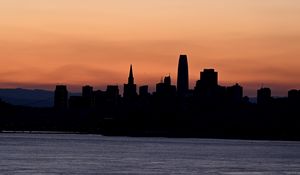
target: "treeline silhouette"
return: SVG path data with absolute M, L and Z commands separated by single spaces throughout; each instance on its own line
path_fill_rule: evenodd
M 211 69 L 205 69 L 200 73 L 200 77 L 193 91 L 189 89 L 187 56 L 181 55 L 179 60 L 177 86 L 171 84 L 171 76 L 167 76 L 156 85 L 156 91 L 152 94 L 148 92 L 148 86 L 139 86 L 139 93 L 137 93 L 137 87 L 134 81 L 132 66 L 130 66 L 128 81 L 124 86 L 123 96 L 119 95 L 119 86 L 109 85 L 105 91 L 95 90 L 90 86 L 83 86 L 81 96 L 69 96 L 66 85 L 56 85 L 53 108 L 38 108 L 10 105 L 0 100 L 0 129 L 12 131 L 66 131 L 88 133 L 96 133 L 106 135 L 139 136 L 187 137 L 223 138 L 260 139 L 300 140 L 300 90 L 290 90 L 287 97 L 281 98 L 272 98 L 271 89 L 264 87 L 257 91 L 257 103 L 249 103 L 249 98 L 243 96 L 243 88 L 238 84 L 228 87 L 218 85 L 218 73 Z

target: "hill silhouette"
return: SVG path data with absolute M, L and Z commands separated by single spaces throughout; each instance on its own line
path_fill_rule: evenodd
M 3 99 L 1 100 L 10 104 L 21 106 L 38 107 L 52 107 L 54 102 L 53 97 L 55 92 L 46 90 L 38 89 L 30 89 L 16 88 L 14 89 L 0 89 L 0 99 Z M 75 96 L 80 95 L 80 93 L 70 93 Z

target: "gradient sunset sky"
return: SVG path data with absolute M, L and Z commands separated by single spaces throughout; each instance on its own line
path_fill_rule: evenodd
M 13 88 L 17 87 L 54 89 L 55 84 L 69 84 L 71 90 L 78 91 L 82 85 L 89 84 L 100 89 L 105 89 L 106 84 L 116 84 L 121 85 L 127 81 L 129 66 L 133 64 L 135 79 L 138 85 L 148 84 L 153 87 L 165 75 L 171 74 L 173 83 L 176 84 L 178 58 L 180 54 L 187 54 L 189 59 L 190 77 L 190 86 L 193 88 L 201 70 L 205 68 L 215 68 L 219 73 L 220 85 L 231 85 L 237 82 L 244 86 L 247 95 L 255 95 L 255 90 L 263 85 L 273 88 L 273 95 L 286 95 L 288 89 L 295 88 L 300 89 L 300 1 L 294 0 L 129 0 L 0 0 L 0 88 Z

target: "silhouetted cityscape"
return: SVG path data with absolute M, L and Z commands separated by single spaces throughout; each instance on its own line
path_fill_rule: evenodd
M 189 89 L 189 78 L 188 59 L 186 55 L 180 55 L 178 65 L 177 86 L 173 85 L 170 75 L 164 77 L 156 86 L 156 91 L 150 94 L 148 85 L 142 85 L 137 89 L 134 77 L 134 67 L 130 65 L 128 81 L 123 87 L 123 93 L 121 97 L 119 87 L 115 85 L 108 85 L 105 91 L 95 90 L 91 85 L 82 86 L 82 96 L 69 96 L 67 85 L 57 85 L 54 94 L 54 108 L 38 108 L 10 105 L 0 100 L 1 123 L 0 130 L 25 131 L 68 131 L 92 133 L 97 133 L 107 135 L 152 136 L 183 137 L 202 137 L 235 138 L 276 139 L 287 139 L 300 140 L 300 120 L 299 116 L 300 98 L 300 90 L 293 89 L 288 92 L 288 96 L 283 98 L 272 98 L 271 88 L 263 87 L 257 90 L 257 103 L 251 103 L 248 97 L 243 95 L 243 87 L 237 83 L 228 87 L 219 85 L 217 71 L 211 68 L 200 71 L 200 77 L 193 89 Z

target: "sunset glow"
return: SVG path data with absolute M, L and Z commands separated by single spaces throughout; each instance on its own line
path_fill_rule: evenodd
M 108 1 L 96 0 L 0 0 L 0 88 L 17 87 L 54 89 L 54 84 L 64 84 L 71 85 L 71 90 L 77 91 L 81 85 L 89 84 L 102 89 L 108 84 L 117 84 L 121 85 L 127 81 L 129 65 L 133 64 L 135 79 L 138 85 L 148 84 L 152 86 L 159 81 L 161 77 L 170 73 L 174 84 L 176 80 L 178 59 L 180 54 L 188 54 L 191 87 L 193 88 L 202 68 L 215 68 L 219 73 L 220 85 L 231 85 L 238 82 L 245 87 L 246 95 L 255 95 L 255 90 L 263 85 L 271 87 L 274 91 L 274 95 L 286 95 L 287 89 L 300 88 L 300 1 L 290 0 L 194 0 L 154 0 L 150 1 L 142 0 L 112 0 Z

